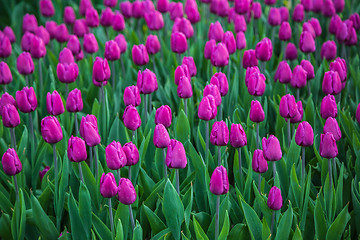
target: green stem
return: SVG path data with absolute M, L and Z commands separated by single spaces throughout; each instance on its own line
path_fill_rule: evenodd
M 128 178 L 131 182 L 131 166 L 132 165 L 128 166 Z
M 222 165 L 221 164 L 221 147 L 220 146 L 216 147 L 218 148 L 218 166 Z
M 78 163 L 79 173 L 80 181 L 84 183 L 83 176 L 82 168 L 81 163 L 81 162 Z
M 291 141 L 291 131 L 290 124 L 290 120 L 288 117 L 287 122 L 287 126 L 288 140 L 288 146 L 290 149 Z
M 115 92 L 115 63 L 116 62 L 112 61 L 112 87 L 114 94 Z
M 15 151 L 17 150 L 16 141 L 15 129 L 14 128 L 10 128 L 10 132 L 11 138 L 12 147 L 13 147 Z
M 75 130 L 75 135 L 78 136 L 79 130 L 78 125 L 77 112 L 75 112 L 74 115 Z
M 115 232 L 114 234 L 114 225 L 113 220 L 114 222 L 112 208 L 112 203 L 111 198 L 108 198 L 109 211 L 109 215 L 111 228 L 112 235 L 114 236 Z
M 240 180 L 241 185 L 243 181 L 242 165 L 241 152 L 241 148 L 238 148 L 238 156 L 239 168 Z
M 19 193 L 17 181 L 16 175 L 12 176 L 14 177 L 14 189 L 15 187 L 16 200 L 19 201 Z
M 134 231 L 135 225 L 134 216 L 133 218 L 133 213 L 131 205 L 128 205 L 129 207 L 130 218 L 132 227 L 133 232 Z
M 276 170 L 276 161 L 273 161 L 273 174 L 274 182 L 275 184 Z
M 303 185 L 304 187 L 305 179 L 305 147 L 302 147 L 302 179 Z
M 179 169 L 175 169 L 176 175 L 176 189 L 179 196 L 180 196 L 179 181 Z
M 187 115 L 187 99 L 185 98 L 183 99 L 184 103 L 184 110 L 186 117 Z
M 56 144 L 52 144 L 53 148 L 53 156 L 54 162 L 55 180 L 55 199 L 54 203 L 55 207 L 55 212 L 58 213 L 58 179 L 58 166 L 57 157 L 56 148 Z M 57 229 L 60 229 L 60 216 L 56 216 L 57 221 Z
M 275 212 L 274 210 L 272 214 L 271 227 L 271 235 L 272 237 L 274 224 L 275 218 Z
M 208 166 L 209 145 L 209 121 L 206 121 L 206 143 L 205 156 L 206 166 Z
M 164 163 L 163 161 L 164 169 L 164 175 L 166 181 L 168 176 L 167 177 L 167 172 L 166 157 L 166 148 L 163 148 L 163 159 Z
M 261 195 L 261 173 L 258 173 L 258 190 Z
M 219 215 L 220 199 L 220 195 L 217 195 L 216 204 L 216 209 L 215 224 L 215 238 L 216 240 L 218 239 L 219 231 Z
M 259 123 L 256 123 L 256 148 L 259 149 Z
M 92 152 L 93 147 L 89 147 L 90 162 L 90 168 L 92 173 L 94 173 L 94 169 L 93 158 L 93 150 Z
M 98 162 L 97 155 L 96 146 L 93 147 L 94 152 L 94 156 L 95 170 L 95 178 L 97 182 L 98 176 Z
M 331 163 L 331 159 L 328 159 L 328 165 L 329 179 L 329 191 L 332 192 L 332 174 Z
M 122 179 L 121 178 L 120 169 L 117 169 L 118 180 Z

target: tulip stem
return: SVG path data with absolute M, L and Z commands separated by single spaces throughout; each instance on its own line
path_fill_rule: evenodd
M 229 82 L 230 80 L 230 76 L 231 62 L 231 58 L 230 56 L 228 65 L 227 70 L 227 78 Z
M 221 147 L 220 146 L 216 147 L 218 148 L 218 166 L 222 165 L 221 164 Z
M 121 176 L 120 169 L 117 169 L 118 180 L 122 179 L 121 178 Z
M 290 124 L 290 120 L 288 117 L 287 121 L 287 125 L 288 139 L 288 144 L 290 150 L 291 140 L 291 131 Z
M 259 149 L 259 123 L 256 123 L 256 148 Z
M 151 114 L 152 110 L 152 96 L 150 92 L 149 97 L 149 116 Z
M 238 156 L 239 168 L 240 180 L 241 185 L 243 181 L 242 165 L 241 152 L 241 148 L 238 148 Z
M 54 203 L 55 207 L 55 211 L 57 218 L 57 229 L 61 228 L 60 227 L 60 216 L 57 216 L 58 208 L 57 204 L 58 192 L 58 166 L 57 157 L 56 148 L 56 144 L 52 144 L 53 148 L 53 156 L 54 162 L 55 180 L 55 199 Z
M 29 86 L 29 82 L 28 75 L 25 75 L 26 86 Z
M 78 127 L 77 112 L 76 113 L 75 111 L 74 116 L 75 130 L 75 134 L 77 137 L 79 132 Z
M 84 182 L 83 177 L 83 175 L 81 163 L 80 161 L 78 164 L 79 171 L 79 175 L 81 182 Z
M 115 63 L 116 62 L 112 61 L 112 84 L 113 92 L 115 92 Z
M 261 173 L 258 173 L 258 190 L 261 195 Z
M 10 128 L 10 132 L 11 138 L 12 147 L 16 150 L 15 151 L 17 150 L 16 143 L 16 139 L 15 130 L 14 128 Z
M 134 231 L 135 225 L 134 216 L 133 218 L 133 213 L 131 205 L 128 205 L 129 207 L 130 218 L 132 227 L 133 232 Z
M 308 96 L 312 95 L 311 94 L 311 83 L 309 80 L 307 83 L 307 88 Z
M 288 84 L 285 84 L 285 91 L 287 95 L 288 93 Z
M 164 169 L 164 175 L 166 181 L 168 176 L 167 175 L 166 157 L 166 148 L 161 149 L 163 150 L 163 159 L 164 163 L 163 161 Z
M 328 159 L 328 165 L 329 179 L 329 190 L 331 193 L 332 189 L 332 174 L 331 163 L 331 159 Z
M 299 101 L 300 95 L 300 89 L 298 88 L 296 89 L 297 103 Z
M 186 98 L 182 99 L 184 100 L 184 110 L 186 117 L 187 115 L 187 99 Z
M 206 121 L 206 144 L 205 155 L 206 167 L 208 164 L 208 156 L 209 152 L 208 154 L 209 150 L 209 121 Z
M 275 211 L 273 211 L 272 215 L 271 228 L 271 236 L 273 234 L 273 230 L 275 218 Z
M 219 120 L 222 120 L 222 102 L 219 106 Z
M 92 173 L 94 172 L 93 169 L 94 171 L 93 162 L 93 153 L 92 148 L 94 147 L 89 147 L 90 162 L 90 168 Z
M 3 86 L 4 93 L 8 91 L 7 90 L 6 84 L 4 85 Z
M 128 168 L 128 178 L 131 182 L 131 164 Z
M 175 169 L 176 177 L 176 189 L 179 196 L 180 196 L 179 181 L 179 169 Z
M 305 182 L 305 147 L 302 147 L 302 181 L 304 185 Z
M 220 199 L 220 195 L 217 195 L 216 204 L 216 209 L 215 224 L 215 238 L 216 240 L 218 239 L 219 231 L 219 215 Z
M 122 75 L 125 76 L 125 70 L 124 63 L 121 57 L 120 60 L 120 61 L 122 69 Z M 121 81 L 120 82 L 121 84 Z
M 17 181 L 16 175 L 12 176 L 14 177 L 14 189 L 15 187 L 16 200 L 19 201 L 19 193 Z
M 109 215 L 110 220 L 111 232 L 113 236 L 114 234 L 114 226 L 113 219 L 112 204 L 112 199 L 110 198 L 108 198 Z
M 66 99 L 68 97 L 69 91 L 68 83 L 65 83 L 65 93 Z
M 276 170 L 276 161 L 273 161 L 273 174 L 274 182 L 275 184 Z
M 145 118 L 145 123 L 147 120 L 147 97 L 144 93 L 144 108 L 145 112 L 144 110 Z
M 177 54 L 177 62 L 178 66 L 182 64 L 180 64 L 181 60 L 181 54 L 179 54 L 181 53 Z
M 96 146 L 93 147 L 94 152 L 94 156 L 95 170 L 95 178 L 97 182 L 98 176 L 98 164 L 97 155 Z
M 40 85 L 40 90 L 42 93 L 43 83 L 42 70 L 41 59 L 42 58 L 39 58 L 38 63 L 39 67 L 39 71 Z
M 334 173 L 333 177 L 334 175 L 334 186 L 337 180 L 337 177 L 336 164 L 335 158 L 332 158 L 332 162 L 333 166 L 332 166 Z

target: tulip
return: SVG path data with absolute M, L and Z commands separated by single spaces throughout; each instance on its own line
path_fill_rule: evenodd
M 125 88 L 123 98 L 125 106 L 127 106 L 132 105 L 136 107 L 140 105 L 141 101 L 140 94 L 138 87 L 133 85 L 134 86 L 129 86 Z
M 62 130 L 58 120 L 55 116 L 47 116 L 41 120 L 41 132 L 43 139 L 44 137 L 45 142 L 52 144 L 56 144 L 58 142 L 62 140 L 63 136 Z
M 137 110 L 134 106 L 130 105 L 126 107 L 122 118 L 124 123 L 125 127 L 132 131 L 134 131 L 140 127 L 141 125 L 141 119 Z
M 284 84 L 290 83 L 292 76 L 292 72 L 290 67 L 287 61 L 283 61 L 279 63 L 277 70 L 274 77 L 275 83 L 278 79 L 280 83 L 286 83 Z M 287 86 L 286 84 L 286 88 L 287 90 Z
M 76 17 L 74 9 L 70 6 L 66 6 L 64 9 L 63 20 L 65 24 L 69 24 L 70 25 L 74 24 L 74 23 L 76 19 Z
M 303 117 L 303 108 L 301 100 L 300 102 L 299 100 L 296 104 L 296 109 L 297 109 L 296 113 L 294 117 L 290 118 L 290 123 L 297 123 L 301 121 Z
M 157 3 L 157 7 L 158 11 L 160 11 L 162 13 L 166 13 L 168 11 L 169 1 L 167 0 L 158 0 Z M 186 5 L 185 7 L 185 12 L 186 10 Z
M 345 60 L 338 57 L 334 62 L 330 63 L 330 71 L 332 71 L 337 72 L 339 76 L 342 83 L 342 88 L 344 88 L 346 83 L 347 77 L 347 67 L 346 62 Z
M 238 32 L 236 35 L 236 45 L 237 49 L 241 50 L 245 48 L 246 48 L 246 38 L 244 33 L 242 32 Z
M 204 52 L 204 56 L 206 59 L 210 59 L 213 51 L 215 49 L 216 45 L 216 43 L 214 39 L 212 39 L 210 40 L 205 43 Z
M 39 175 L 41 182 L 46 173 L 50 170 L 50 166 L 46 166 L 43 170 L 39 171 Z
M 250 113 L 249 116 L 251 121 L 258 123 L 263 122 L 265 118 L 265 114 L 260 102 L 256 100 L 253 100 L 251 103 Z
M 316 18 L 311 18 L 308 22 L 311 24 L 315 32 L 316 37 L 317 36 L 320 36 L 322 33 L 322 31 L 320 23 L 318 19 Z
M 141 71 L 138 72 L 137 81 L 137 86 L 141 94 L 150 94 L 158 89 L 158 85 L 156 76 L 153 72 L 148 69 L 145 69 L 141 74 Z
M 304 147 L 309 147 L 309 146 L 313 145 L 314 137 L 314 135 L 313 130 L 311 126 L 308 122 L 304 121 L 305 122 L 301 122 L 298 127 L 295 136 L 295 141 L 297 145 Z
M 245 69 L 249 67 L 259 66 L 258 65 L 258 61 L 255 54 L 255 50 L 251 49 L 244 51 L 242 64 Z
M 289 94 L 288 94 L 286 95 L 285 95 L 281 98 L 279 106 L 279 112 L 282 117 L 287 118 L 291 118 L 295 116 L 297 111 L 297 108 L 294 96 Z
M 231 54 L 235 53 L 236 49 L 236 43 L 233 33 L 230 31 L 226 31 L 224 35 L 223 42 L 225 45 L 227 49 L 229 54 Z
M 335 118 L 329 117 L 328 119 L 327 117 L 323 130 L 324 130 L 324 134 L 329 133 L 327 132 L 332 133 L 336 141 L 339 141 L 341 138 L 342 137 L 340 128 L 339 127 L 338 123 Z
M 111 198 L 117 195 L 118 191 L 118 188 L 113 173 L 110 172 L 106 174 L 104 173 L 103 173 L 100 180 L 100 191 L 101 195 L 105 198 Z
M 270 39 L 266 38 L 265 38 L 256 44 L 255 53 L 256 54 L 256 58 L 261 61 L 268 61 L 271 59 L 272 55 L 272 48 L 273 50 L 272 44 Z
M 149 61 L 149 57 L 146 48 L 143 44 L 139 44 L 141 45 L 134 45 L 132 49 L 132 55 L 133 61 L 136 65 L 141 66 L 146 65 Z
M 6 174 L 10 176 L 14 176 L 22 171 L 22 164 L 16 152 L 13 148 L 9 148 L 3 155 L 2 158 L 1 162 L 2 162 L 3 169 L 5 173 Z
M 253 171 L 257 172 L 260 176 L 261 173 L 265 173 L 268 169 L 268 164 L 264 157 L 263 152 L 261 149 L 256 149 L 254 152 L 252 160 L 252 165 Z M 261 185 L 261 182 L 259 182 L 259 189 Z
M 108 61 L 99 57 L 96 57 L 96 59 L 93 65 L 93 73 L 92 78 L 96 81 L 101 83 L 106 81 L 110 78 L 111 72 L 110 74 L 110 69 L 108 63 Z
M 80 125 L 80 135 L 85 141 L 87 146 L 93 147 L 99 144 L 100 144 L 101 139 L 98 131 L 98 127 L 97 120 L 96 116 L 88 114 L 86 117 L 82 117 Z M 91 155 L 91 150 L 90 153 Z
M 241 154 L 241 149 L 239 148 L 246 146 L 247 144 L 247 137 L 245 132 L 241 124 L 234 124 L 234 122 L 231 126 L 230 135 L 230 143 L 234 148 L 238 148 L 238 159 L 239 163 L 240 181 L 244 180 L 243 179 L 242 167 Z
M 335 8 L 332 0 L 325 0 L 323 1 L 322 14 L 326 17 L 330 17 L 334 15 L 335 13 Z
M 166 129 L 164 125 L 160 124 L 157 124 L 155 127 L 154 131 L 153 142 L 155 146 L 155 147 L 160 148 L 167 148 L 170 143 L 170 139 L 169 134 Z
M 267 5 L 274 5 L 276 2 L 276 0 L 266 0 L 263 2 Z
M 353 13 L 355 14 L 350 15 L 349 20 L 352 21 L 353 25 L 353 27 L 354 27 L 356 31 L 360 29 L 360 17 L 358 13 Z M 11 37 L 8 36 L 11 42 L 12 42 Z M 3 32 L 6 35 L 5 31 L 6 27 Z
M 270 8 L 268 16 L 268 23 L 272 26 L 277 26 L 281 24 L 281 18 L 279 9 L 277 8 L 271 7 L 273 8 Z
M 292 32 L 290 24 L 287 22 L 282 22 L 282 23 L 279 30 L 278 36 L 280 40 L 285 41 L 289 41 L 291 38 Z
M 57 26 L 56 30 L 56 34 L 55 38 L 59 43 L 63 43 L 68 41 L 69 37 L 70 36 L 67 28 L 65 24 L 61 24 Z
M 236 33 L 241 32 L 246 32 L 247 28 L 247 26 L 245 18 L 243 15 L 235 15 L 234 20 L 233 19 L 235 31 Z
M 268 197 L 267 204 L 270 209 L 275 210 L 273 211 L 279 210 L 282 208 L 283 202 L 280 189 L 275 186 L 270 189 Z
M 336 14 L 331 17 L 328 30 L 329 32 L 330 33 L 335 35 L 337 31 L 340 27 L 340 26 L 342 23 L 342 21 L 340 17 Z
M 57 32 L 57 23 L 54 21 L 47 21 L 45 25 L 45 27 L 48 32 L 50 36 L 50 39 L 52 39 L 56 38 Z
M 40 0 L 39 5 L 41 15 L 45 17 L 50 17 L 54 15 L 55 13 L 54 7 L 51 0 Z
M 85 16 L 86 12 L 86 11 L 88 8 L 92 8 L 93 6 L 91 0 L 80 0 L 79 9 L 79 13 L 81 16 Z
M 292 17 L 293 21 L 298 22 L 302 22 L 304 19 L 304 6 L 301 4 L 297 4 L 294 9 Z
M 3 34 L 6 36 L 7 36 L 11 43 L 17 42 L 16 41 L 16 37 L 14 33 L 12 28 L 10 26 L 6 26 L 3 30 Z M 353 22 L 354 22 L 355 18 L 352 17 L 353 15 L 349 18 L 352 19 L 354 19 Z M 354 24 L 355 26 L 355 23 Z
M 168 11 L 169 10 L 170 19 L 173 21 L 175 21 L 176 18 L 180 18 L 183 17 L 183 4 L 180 2 L 171 2 L 169 5 Z
M 248 79 L 247 85 L 249 94 L 253 95 L 254 96 L 261 96 L 263 95 L 265 91 L 266 85 L 265 80 L 266 82 L 265 75 L 261 73 L 259 71 L 251 74 Z
M 305 31 L 309 32 L 314 39 L 316 38 L 316 36 L 315 31 L 313 27 L 309 22 L 305 22 L 303 25 L 303 30 L 302 28 L 303 33 Z
M 83 107 L 83 102 L 81 94 L 81 91 L 78 89 L 76 88 L 70 92 L 67 98 L 66 104 L 66 108 L 68 112 L 78 112 L 82 111 Z
M 268 139 L 265 138 L 265 136 L 262 140 L 262 144 L 264 153 L 264 157 L 265 157 L 267 161 L 274 161 L 272 162 L 279 161 L 282 157 L 282 153 L 279 140 L 273 135 L 270 135 Z
M 213 75 L 210 81 L 211 84 L 216 85 L 219 91 L 221 96 L 226 96 L 228 92 L 229 88 L 228 82 L 225 74 L 220 72 L 218 72 Z
M 81 163 L 79 162 L 84 161 L 87 159 L 87 155 L 85 141 L 82 139 L 78 137 L 71 136 L 68 142 L 67 155 L 70 161 Z M 81 169 L 80 166 L 79 164 L 79 169 Z M 82 177 L 81 175 L 81 179 L 82 181 Z
M 21 48 L 23 51 L 30 52 L 32 43 L 32 39 L 33 39 L 35 35 L 34 34 L 30 32 L 27 32 L 22 36 L 21 41 Z M 1 45 L 3 46 L 2 49 L 2 55 L 4 55 L 4 53 L 8 52 L 7 55 L 11 56 L 11 46 L 10 41 L 7 39 L 3 39 Z M 5 44 L 4 40 L 7 40 L 7 44 Z M 4 46 L 9 46 L 10 48 L 8 51 L 7 49 L 9 48 Z
M 171 139 L 169 144 L 168 147 L 166 159 L 166 163 L 167 167 L 176 169 L 185 168 L 187 164 L 187 160 L 184 147 L 182 143 L 174 139 Z
M 194 24 L 198 22 L 199 22 L 201 17 L 197 6 L 196 1 L 192 1 L 196 4 L 195 5 L 187 8 L 185 4 L 185 13 L 187 16 L 187 17 L 192 24 Z
M 83 51 L 82 50 L 75 56 L 75 60 L 77 61 L 81 61 L 84 57 Z
M 54 89 L 53 93 L 48 92 L 47 94 L 46 101 L 46 105 L 48 113 L 55 116 L 60 115 L 63 113 L 64 113 L 64 106 L 61 97 L 57 91 L 55 90 Z
M 75 82 L 76 78 L 78 77 L 79 71 L 78 67 L 76 63 L 65 64 L 59 63 L 57 66 L 57 75 L 60 81 L 60 82 L 68 84 L 69 83 Z
M 228 1 L 216 0 L 212 0 L 210 4 L 210 11 L 214 13 L 220 17 L 226 17 L 228 15 L 229 9 L 229 5 Z
M 319 151 L 321 156 L 328 159 L 329 177 L 329 186 L 331 190 L 332 182 L 332 178 L 331 163 L 330 159 L 333 158 L 335 158 L 338 154 L 338 150 L 334 136 L 331 132 L 326 132 L 325 134 L 321 134 L 320 139 L 320 147 Z M 336 165 L 333 166 L 336 167 Z
M 172 115 L 171 108 L 167 105 L 163 105 L 157 109 L 155 115 L 155 124 L 161 124 L 165 126 L 167 128 L 169 128 L 171 124 L 172 120 Z
M 215 118 L 217 114 L 217 108 L 216 101 L 213 95 L 209 94 L 209 95 L 204 96 L 199 105 L 198 113 L 198 117 L 203 120 L 208 121 L 209 121 Z
M 186 37 L 187 38 L 191 38 L 194 34 L 194 30 L 192 26 L 190 21 L 188 19 L 184 18 L 177 18 L 173 24 L 172 33 L 178 32 L 182 32 Z
M 5 85 L 11 83 L 13 79 L 11 72 L 7 64 L 7 63 L 2 61 L 1 63 L 0 61 L 0 84 Z
M 183 33 L 179 32 L 176 32 L 171 34 L 171 50 L 176 53 L 181 54 L 185 52 L 188 48 L 186 37 Z
M 193 57 L 188 57 L 184 56 L 182 61 L 182 65 L 179 66 L 185 65 L 186 66 L 187 66 L 190 76 L 191 77 L 195 76 L 197 74 L 197 70 Z
M 37 28 L 35 33 L 36 37 L 40 38 L 43 42 L 45 46 L 46 45 L 49 43 L 50 39 L 50 35 L 48 31 L 42 26 L 41 26 Z M 45 51 L 46 54 L 46 49 L 44 49 Z
M 210 141 L 213 145 L 220 146 L 226 146 L 229 140 L 229 130 L 224 121 L 219 121 L 221 122 L 215 122 L 213 125 L 210 137 Z M 218 159 L 218 163 L 219 161 L 222 159 Z M 218 165 L 220 165 L 219 163 Z
M 59 63 L 65 64 L 69 64 L 74 63 L 74 58 L 72 53 L 70 49 L 68 48 L 64 48 L 59 54 Z
M 356 111 L 356 119 L 359 124 L 360 124 L 360 102 L 359 104 Z
M 113 19 L 114 14 L 111 9 L 112 8 L 107 7 L 107 8 L 102 10 L 101 16 L 100 19 L 100 23 L 102 26 L 107 27 L 112 26 L 113 22 L 114 22 Z
M 26 13 L 23 18 L 22 27 L 22 29 L 24 33 L 28 31 L 34 33 L 36 29 L 38 26 L 37 20 L 35 16 L 30 14 Z
M 307 31 L 304 32 L 303 31 L 300 37 L 299 44 L 299 46 L 300 50 L 305 53 L 310 53 L 315 51 L 316 50 L 315 43 L 313 36 Z
M 127 160 L 126 165 L 126 166 L 130 166 L 135 165 L 138 163 L 139 159 L 139 153 L 137 148 L 136 145 L 131 142 L 127 142 L 123 147 L 123 150 L 126 155 Z
M 152 55 L 158 53 L 160 49 L 161 48 L 160 43 L 157 36 L 155 35 L 149 35 L 146 40 L 146 49 L 148 53 Z
M 118 45 L 120 49 L 121 54 L 125 52 L 126 52 L 127 47 L 127 43 L 125 38 L 124 35 L 120 34 L 116 36 L 114 40 L 115 40 L 115 41 Z M 120 60 L 121 61 L 122 61 L 121 57 Z
M 250 1 L 248 0 L 235 0 L 235 2 L 234 7 L 236 12 L 240 14 L 243 14 L 248 12 L 250 8 Z
M 301 65 L 298 65 L 294 68 L 292 78 L 290 82 L 291 86 L 295 88 L 297 88 L 297 100 L 299 100 L 299 89 L 305 86 L 307 82 L 307 73 Z
M 325 94 L 329 94 L 336 95 L 340 93 L 342 89 L 342 86 L 340 78 L 338 72 L 332 71 L 327 71 L 329 72 L 325 72 L 322 85 L 322 89 Z
M 315 77 L 314 68 L 311 63 L 310 61 L 306 60 L 302 60 L 300 64 L 307 73 L 307 80 L 310 80 L 314 78 Z
M 258 67 L 256 66 L 254 67 L 249 67 L 246 69 L 245 80 L 245 84 L 248 88 L 249 79 L 250 81 L 250 76 L 255 73 L 259 73 L 260 71 Z
M 115 31 L 121 31 L 125 29 L 125 21 L 123 16 L 119 11 L 115 11 L 115 12 L 112 17 L 112 26 Z
M 98 50 L 99 49 L 97 41 L 93 33 L 89 33 L 84 35 L 83 46 L 85 52 L 91 54 L 96 53 Z
M 3 124 L 5 127 L 9 128 L 13 128 L 19 125 L 20 123 L 20 117 L 18 112 L 16 108 L 17 107 L 12 104 L 5 104 L 1 109 L 1 113 Z
M 296 45 L 292 43 L 290 41 L 287 45 L 285 52 L 285 59 L 288 60 L 292 61 L 296 59 L 297 59 L 298 55 Z
M 17 91 L 16 94 L 16 101 L 18 104 L 19 110 L 24 113 L 28 113 L 32 112 L 37 108 L 38 104 L 37 100 L 33 87 L 24 87 L 21 91 Z
M 214 98 L 216 106 L 220 106 L 221 104 L 221 95 L 220 91 L 216 85 L 212 84 L 209 84 L 205 86 L 203 93 L 203 97 L 210 95 L 212 95 Z
M 224 43 L 219 43 L 213 50 L 211 56 L 211 64 L 214 66 L 219 67 L 223 67 L 229 64 L 229 53 Z
M 96 9 L 92 7 L 91 7 L 86 10 L 85 19 L 86 25 L 91 28 L 94 28 L 98 26 L 99 24 L 99 18 L 98 13 Z
M 67 44 L 67 48 L 70 49 L 70 50 L 74 56 L 75 56 L 80 53 L 82 49 L 81 50 L 81 45 L 79 40 L 77 36 L 75 35 L 71 35 L 69 38 L 69 40 Z
M 335 101 L 335 97 L 332 95 L 328 94 L 328 95 L 324 97 L 321 103 L 320 112 L 321 117 L 325 119 L 326 119 L 329 117 L 337 118 L 336 117 L 338 113 L 337 110 L 337 106 Z
M 254 14 L 254 19 L 260 19 L 262 14 L 262 8 L 260 3 L 258 2 L 253 2 L 252 6 L 253 16 Z
M 32 74 L 34 70 L 34 66 L 33 61 L 30 54 L 27 52 L 22 52 L 17 59 L 16 63 L 17 65 L 17 69 L 19 73 L 23 75 L 27 75 Z
M 345 1 L 343 0 L 334 0 L 333 2 L 336 12 L 339 13 L 343 11 L 345 6 Z
M 324 0 L 312 0 L 312 11 L 315 13 L 320 13 L 322 11 L 323 1 Z
M 136 192 L 131 181 L 131 180 L 125 178 L 121 178 L 119 182 L 118 191 L 118 199 L 122 204 L 129 205 L 133 204 L 135 202 L 137 195 L 136 197 Z
M 223 40 L 224 32 L 222 27 L 219 21 L 214 22 L 216 23 L 211 23 L 209 29 L 208 34 L 208 38 L 209 40 L 213 39 L 217 42 L 219 42 Z
M 125 18 L 129 18 L 132 17 L 132 3 L 128 1 L 123 1 L 125 2 L 120 2 L 120 5 L 119 6 L 121 11 Z
M 6 58 L 10 56 L 12 52 L 12 48 L 11 43 L 8 37 L 2 33 L 0 31 L 0 57 L 2 58 Z
M 84 35 L 89 33 L 89 30 L 85 22 L 85 19 L 77 19 L 79 20 L 75 20 L 73 28 L 73 32 L 76 36 L 80 38 L 81 37 L 82 37 L 86 36 Z
M 280 16 L 281 23 L 286 22 L 290 21 L 289 20 L 289 11 L 287 7 L 283 6 L 279 8 Z
M 112 170 L 117 170 L 118 174 L 118 177 L 120 177 L 120 168 L 124 167 L 125 166 L 127 162 L 127 158 L 125 153 L 120 143 L 120 142 L 113 141 L 106 147 L 105 152 L 107 167 Z
M 156 31 L 157 31 L 163 28 L 164 26 L 164 21 L 163 17 L 161 13 L 157 11 L 152 11 L 148 13 L 146 13 L 145 12 L 144 17 L 147 27 L 148 25 L 149 30 Z
M 193 93 L 190 79 L 185 76 L 184 76 L 180 78 L 179 83 L 177 89 L 177 93 L 179 97 L 184 99 L 184 104 L 185 114 L 187 111 L 186 105 L 186 101 L 185 99 L 192 97 Z

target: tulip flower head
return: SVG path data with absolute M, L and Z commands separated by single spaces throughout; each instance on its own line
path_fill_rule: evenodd
M 273 186 L 270 190 L 268 197 L 267 204 L 269 208 L 275 211 L 281 209 L 283 204 L 283 201 L 280 189 L 275 186 Z
M 297 130 L 296 129 L 295 140 L 296 144 L 303 147 L 308 147 L 313 145 L 314 137 L 313 129 L 309 123 L 305 121 L 299 124 Z
M 78 137 L 71 136 L 68 142 L 67 154 L 70 161 L 74 162 L 78 162 L 85 161 L 87 158 L 87 154 L 85 142 L 84 140 Z
M 136 145 L 131 142 L 129 142 L 123 145 L 123 150 L 126 156 L 127 161 L 126 162 L 126 166 L 130 166 L 135 165 L 138 163 L 139 159 L 139 153 L 137 148 Z
M 219 121 L 221 122 L 216 122 L 213 124 L 210 136 L 210 141 L 213 145 L 220 146 L 225 146 L 228 144 L 229 138 L 229 130 L 225 122 L 223 121 Z
M 338 149 L 336 143 L 336 141 L 334 135 L 330 132 L 328 132 L 324 134 L 321 134 L 320 139 L 320 147 L 319 151 L 321 156 L 328 159 L 333 158 L 335 158 L 338 154 Z
M 101 140 L 98 129 L 97 119 L 96 116 L 88 114 L 86 117 L 82 117 L 80 125 L 80 135 L 85 141 L 86 145 L 90 146 L 91 147 L 95 146 L 99 144 Z
M 234 124 L 234 122 L 231 126 L 230 135 L 230 143 L 234 148 L 238 148 L 243 147 L 247 145 L 247 137 L 245 132 L 241 124 Z
M 229 190 L 229 183 L 226 169 L 222 166 L 218 166 L 214 171 L 211 177 L 209 187 L 211 192 L 216 195 L 221 195 L 226 194 Z
M 58 120 L 55 116 L 46 116 L 48 117 L 44 117 L 41 121 L 41 132 L 42 136 L 45 141 L 46 142 L 50 144 L 54 144 L 62 140 L 63 136 L 62 129 Z
M 153 142 L 155 146 L 155 147 L 160 148 L 167 148 L 170 143 L 170 139 L 169 134 L 167 130 L 164 125 L 161 124 L 157 124 L 155 127 L 154 131 Z
M 120 143 L 121 142 L 112 141 L 105 149 L 106 162 L 109 169 L 113 170 L 117 170 L 125 166 L 127 162 L 127 158 L 125 153 Z
M 3 154 L 1 162 L 5 173 L 6 174 L 10 176 L 14 176 L 22 171 L 22 164 L 16 152 L 13 148 L 10 148 Z
M 282 157 L 282 153 L 279 140 L 273 135 L 270 135 L 268 139 L 265 138 L 265 136 L 262 140 L 262 143 L 264 156 L 267 161 L 279 161 Z
M 121 178 L 119 182 L 118 191 L 118 199 L 122 204 L 129 205 L 133 204 L 135 202 L 136 198 L 137 197 L 136 192 L 132 183 L 129 179 L 125 178 Z
M 108 174 L 103 173 L 100 180 L 100 191 L 101 195 L 105 198 L 110 198 L 116 196 L 118 193 L 118 189 L 115 178 L 112 172 L 106 173 Z
M 336 118 L 328 117 L 330 118 L 327 118 L 323 129 L 325 134 L 329 132 L 330 133 L 332 133 L 336 141 L 338 141 L 340 140 L 342 136 L 341 131 L 340 129 L 337 121 Z
M 155 115 L 155 123 L 156 125 L 161 124 L 168 128 L 171 126 L 172 118 L 172 113 L 171 108 L 167 105 L 163 105 L 157 109 Z
M 140 127 L 141 125 L 141 119 L 139 114 L 137 110 L 134 106 L 130 105 L 126 107 L 123 116 L 123 120 L 125 127 L 133 131 L 134 131 Z
M 252 160 L 252 168 L 254 172 L 261 173 L 265 173 L 268 169 L 268 163 L 265 159 L 263 153 L 264 152 L 260 149 L 256 149 L 254 152 Z
M 34 87 L 24 87 L 21 91 L 17 91 L 16 94 L 16 101 L 18 104 L 19 110 L 24 113 L 28 113 L 33 111 L 37 108 L 38 104 L 34 89 L 32 88 Z
M 251 121 L 258 123 L 264 121 L 265 117 L 265 114 L 260 102 L 256 100 L 254 100 L 251 102 L 251 106 L 249 116 Z
M 174 139 L 171 139 L 169 144 L 168 147 L 166 157 L 166 164 L 168 168 L 172 168 L 179 169 L 185 168 L 187 164 L 187 160 L 185 150 L 183 145 L 181 142 Z

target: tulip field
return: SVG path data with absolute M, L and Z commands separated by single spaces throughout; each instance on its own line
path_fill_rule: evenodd
M 104 239 L 149 239 L 202 240 L 277 239 L 360 239 L 360 70 L 359 63 L 360 6 L 357 0 L 132 0 L 2 0 L 0 6 L 0 239 Z

